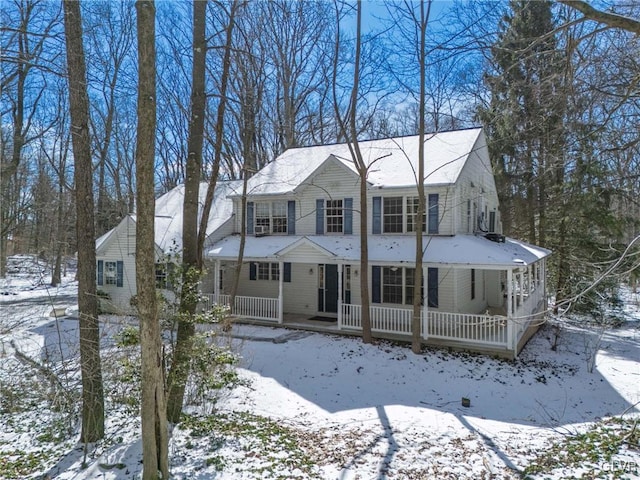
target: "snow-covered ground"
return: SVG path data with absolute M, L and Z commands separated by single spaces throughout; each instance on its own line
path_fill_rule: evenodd
M 360 339 L 264 327 L 235 325 L 228 341 L 241 356 L 240 375 L 244 382 L 214 402 L 188 407 L 192 415 L 172 432 L 169 461 L 174 478 L 252 479 L 257 478 L 390 479 L 575 478 L 640 478 L 639 428 L 632 429 L 640 410 L 640 295 L 625 289 L 622 327 L 603 329 L 566 323 L 560 328 L 545 324 L 515 362 L 432 349 L 415 356 L 406 345 L 383 342 L 365 346 Z M 15 359 L 16 349 L 62 376 L 72 376 L 77 356 L 77 320 L 73 314 L 77 285 L 68 277 L 59 289 L 45 288 L 46 283 L 17 278 L 0 286 L 0 323 L 0 478 L 120 479 L 139 478 L 142 466 L 136 406 L 112 400 L 126 398 L 128 392 L 109 381 L 106 440 L 85 450 L 77 441 L 77 423 L 61 425 L 66 420 L 55 408 L 60 398 L 42 400 L 59 391 L 31 366 Z M 106 347 L 114 344 L 106 340 L 132 320 L 101 316 Z M 68 309 L 62 318 L 51 317 L 52 306 Z M 112 367 L 112 348 L 105 348 L 105 369 Z M 463 397 L 471 400 L 468 408 L 460 404 Z M 216 417 L 204 414 L 215 406 Z M 62 357 L 66 370 L 59 368 Z

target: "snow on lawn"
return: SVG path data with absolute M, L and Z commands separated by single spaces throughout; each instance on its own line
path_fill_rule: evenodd
M 605 330 L 566 326 L 558 330 L 548 324 L 533 338 L 515 362 L 481 356 L 433 349 L 415 356 L 406 345 L 383 342 L 365 346 L 360 339 L 266 327 L 234 325 L 230 342 L 242 357 L 239 373 L 246 383 L 225 394 L 216 403 L 217 414 L 213 417 L 201 413 L 215 405 L 189 406 L 186 421 L 173 429 L 170 450 L 171 471 L 174 478 L 252 479 L 257 478 L 432 479 L 520 478 L 528 466 L 533 478 L 639 478 L 638 433 L 622 442 L 621 425 L 610 417 L 637 418 L 640 395 L 640 331 L 638 322 L 627 322 L 618 328 Z M 107 438 L 84 456 L 81 446 L 63 438 L 43 437 L 39 423 L 56 416 L 40 403 L 33 408 L 0 409 L 0 478 L 48 476 L 63 479 L 137 479 L 141 472 L 140 426 L 133 407 L 112 400 L 123 391 L 109 390 Z M 8 388 L 7 367 L 15 363 L 9 341 L 15 338 L 32 358 L 41 359 L 46 349 L 64 342 L 63 356 L 73 355 L 72 341 L 77 332 L 77 320 L 46 317 L 48 293 L 37 289 L 23 303 L 0 300 L 0 321 L 9 321 L 14 311 L 30 318 L 2 336 L 0 387 Z M 573 439 L 590 439 L 593 425 L 606 433 L 596 437 L 600 445 L 616 445 L 612 455 L 598 457 L 566 442 Z M 130 320 L 101 316 L 106 336 Z M 640 306 L 628 302 L 627 320 L 640 319 Z M 37 380 L 24 371 L 24 388 L 36 388 Z M 8 473 L 19 460 L 26 464 L 19 476 Z M 549 457 L 564 459 L 563 467 L 554 469 Z M 461 406 L 462 397 L 470 399 L 470 407 Z M 611 431 L 610 444 L 601 440 Z M 583 457 L 567 459 L 569 453 Z M 61 296 L 66 299 L 71 285 Z

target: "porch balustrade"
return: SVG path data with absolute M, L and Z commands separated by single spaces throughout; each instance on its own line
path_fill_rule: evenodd
M 255 297 L 245 296 L 236 296 L 233 309 L 232 314 L 237 317 L 278 322 L 279 320 L 278 298 Z M 214 294 L 203 294 L 207 305 L 219 304 L 229 306 L 231 301 L 230 295 L 222 294 L 218 295 Z

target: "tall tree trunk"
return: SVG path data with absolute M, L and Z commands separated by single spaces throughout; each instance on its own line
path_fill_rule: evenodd
M 155 8 L 153 0 L 136 1 L 138 36 L 138 110 L 136 156 L 137 200 L 136 251 L 136 277 L 138 301 L 138 311 L 141 328 L 142 389 L 141 408 L 144 479 L 169 478 L 168 459 L 168 441 L 161 335 L 158 313 L 155 284 L 152 280 L 155 276 L 155 252 L 154 229 L 155 209 L 154 170 L 155 154 L 156 98 Z
M 189 124 L 188 151 L 183 209 L 183 228 L 182 237 L 183 245 L 182 258 L 183 262 L 182 283 L 176 344 L 171 367 L 168 378 L 168 420 L 175 423 L 179 421 L 182 410 L 186 385 L 190 368 L 191 347 L 195 331 L 195 325 L 193 319 L 197 306 L 197 291 L 201 270 L 198 258 L 198 221 L 199 193 L 206 105 L 205 90 L 206 55 L 206 2 L 193 0 L 193 63 L 192 67 L 191 116 Z
M 354 77 L 350 101 L 349 132 L 350 139 L 349 146 L 360 177 L 360 204 L 361 216 L 360 220 L 361 276 L 361 296 L 363 343 L 372 343 L 370 311 L 369 276 L 368 247 L 367 197 L 367 183 L 368 167 L 362 156 L 359 145 L 357 129 L 357 105 L 359 88 L 361 52 L 362 1 L 358 0 L 357 7 L 356 42 Z
M 225 47 L 223 59 L 223 67 L 220 90 L 220 98 L 217 111 L 216 127 L 215 132 L 214 155 L 213 169 L 207 190 L 200 220 L 197 241 L 197 259 L 199 263 L 199 268 L 202 269 L 204 260 L 204 247 L 209 216 L 211 209 L 219 173 L 222 156 L 222 152 L 224 137 L 224 120 L 227 101 L 227 92 L 229 80 L 229 75 L 231 63 L 231 56 L 235 15 L 240 5 L 239 0 L 234 0 L 230 6 L 229 18 L 229 22 L 226 29 L 226 34 Z
M 96 290 L 96 266 L 94 212 L 94 202 L 92 184 L 92 167 L 89 131 L 89 105 L 87 91 L 86 69 L 82 37 L 82 22 L 79 2 L 72 0 L 63 0 L 69 89 L 72 141 L 75 166 L 74 170 L 76 209 L 77 213 L 76 228 L 78 251 L 78 292 L 81 370 L 83 392 L 82 423 L 81 441 L 94 442 L 104 437 L 104 398 L 101 368 L 99 331 Z
M 355 60 L 352 86 L 348 110 L 348 117 L 347 122 L 344 121 L 339 111 L 336 89 L 339 52 L 340 48 L 340 32 L 337 28 L 333 64 L 333 85 L 334 107 L 341 135 L 346 139 L 354 165 L 358 173 L 360 186 L 359 190 L 360 204 L 360 270 L 361 316 L 363 343 L 372 343 L 370 311 L 368 243 L 367 198 L 367 183 L 368 167 L 363 158 L 359 147 L 357 127 L 357 107 L 360 77 L 361 45 L 361 18 L 362 2 L 358 0 L 356 12 L 356 41 Z M 336 12 L 337 22 L 340 23 L 340 14 Z
M 425 175 L 425 135 L 426 83 L 426 34 L 432 1 L 428 0 L 426 15 L 424 9 L 424 0 L 420 1 L 420 14 L 418 25 L 420 40 L 418 58 L 420 75 L 419 108 L 419 119 L 418 135 L 419 139 L 418 160 L 418 177 L 417 181 L 418 199 L 418 207 L 414 221 L 416 241 L 413 302 L 412 325 L 412 351 L 417 354 L 421 352 L 422 345 L 421 332 L 423 300 L 422 278 L 423 262 L 423 234 L 422 227 L 426 203 L 424 187 Z

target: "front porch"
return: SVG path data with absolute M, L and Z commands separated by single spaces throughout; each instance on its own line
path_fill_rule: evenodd
M 468 350 L 510 358 L 515 358 L 528 340 L 543 321 L 546 298 L 540 284 L 531 281 L 530 290 L 525 293 L 524 275 L 516 275 L 514 286 L 520 287 L 507 297 L 505 308 L 509 315 L 493 314 L 489 311 L 479 314 L 445 312 L 421 308 L 421 333 L 424 344 Z M 236 296 L 231 316 L 238 321 L 266 325 L 277 325 L 289 328 L 339 334 L 360 335 L 362 330 L 362 305 L 340 303 L 336 319 L 317 320 L 317 316 L 283 312 L 283 297 L 268 298 L 264 297 Z M 412 308 L 407 308 L 370 305 L 371 326 L 374 337 L 405 341 L 411 341 L 411 330 Z M 203 294 L 205 306 L 215 304 L 230 305 L 230 294 Z

